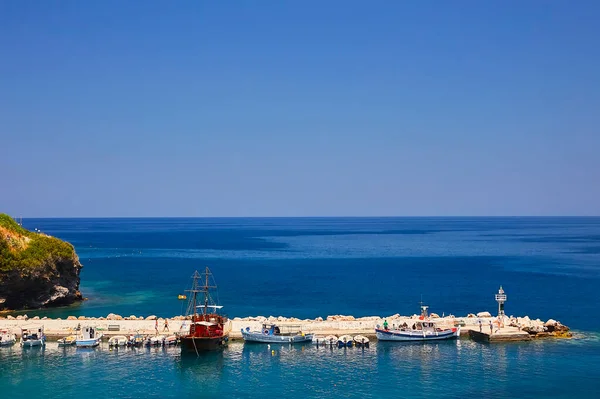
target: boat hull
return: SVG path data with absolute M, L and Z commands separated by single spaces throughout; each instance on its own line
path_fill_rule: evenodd
M 0 341 L 0 347 L 4 347 L 13 346 L 16 342 L 16 340 L 7 340 L 5 341 Z
M 79 347 L 95 347 L 99 345 L 100 343 L 101 337 L 92 339 L 77 340 L 76 342 L 76 346 Z
M 181 337 L 182 352 L 197 353 L 204 352 L 217 351 L 223 349 L 227 344 L 228 336 L 221 336 L 217 337 Z
M 391 330 L 375 329 L 378 341 L 422 341 L 445 340 L 458 338 L 460 334 L 460 328 L 454 328 L 441 331 L 427 331 L 425 332 L 417 330 L 410 330 L 406 331 L 398 330 Z
M 248 332 L 242 330 L 242 335 L 245 341 L 251 343 L 258 343 L 281 344 L 287 344 L 302 343 L 311 342 L 313 338 L 313 334 L 297 335 L 288 336 L 284 335 L 270 335 L 264 334 L 260 332 Z
M 22 341 L 21 344 L 22 347 L 31 347 L 44 346 L 45 344 L 45 339 L 36 339 L 34 340 L 30 340 Z

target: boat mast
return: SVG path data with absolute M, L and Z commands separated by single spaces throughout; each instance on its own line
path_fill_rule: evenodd
M 208 305 L 208 291 L 209 285 L 208 287 L 209 281 L 209 271 L 208 267 L 206 267 L 205 272 L 205 277 L 204 296 L 204 314 L 206 317 Z

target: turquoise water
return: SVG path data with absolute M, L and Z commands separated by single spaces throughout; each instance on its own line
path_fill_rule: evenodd
M 600 387 L 600 301 L 600 218 L 305 218 L 297 219 L 27 219 L 24 226 L 41 230 L 73 242 L 83 263 L 82 290 L 89 300 L 78 306 L 27 313 L 62 317 L 69 315 L 105 316 L 109 313 L 168 316 L 182 313 L 182 303 L 175 298 L 188 284 L 193 271 L 209 265 L 216 276 L 221 301 L 230 316 L 264 315 L 310 317 L 338 314 L 369 315 L 414 314 L 421 296 L 436 313 L 463 315 L 469 312 L 495 311 L 494 294 L 502 283 L 508 295 L 507 314 L 557 319 L 577 330 L 577 339 L 513 344 L 485 345 L 467 341 L 419 344 L 380 344 L 364 350 L 315 348 L 311 345 L 279 348 L 273 354 L 267 347 L 234 343 L 221 354 L 182 358 L 178 349 L 109 351 L 105 346 L 94 350 L 60 349 L 51 342 L 45 350 L 0 349 L 0 391 L 12 397 L 71 397 L 75 396 L 148 397 L 215 397 L 225 395 L 248 398 L 285 395 L 289 397 L 455 397 L 474 394 L 489 397 L 596 397 Z

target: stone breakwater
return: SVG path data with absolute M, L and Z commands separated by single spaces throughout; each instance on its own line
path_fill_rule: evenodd
M 106 335 L 141 334 L 157 334 L 176 333 L 185 331 L 189 325 L 189 317 L 179 316 L 165 319 L 152 315 L 144 317 L 132 315 L 125 317 L 114 314 L 110 314 L 105 317 L 70 316 L 65 319 L 53 319 L 37 316 L 30 319 L 27 315 L 0 317 L 0 328 L 12 330 L 17 334 L 19 329 L 32 325 L 44 325 L 45 333 L 51 338 L 58 338 L 69 334 L 76 330 L 78 326 L 92 326 Z M 410 327 L 419 320 L 419 315 L 405 316 L 397 314 L 386 317 L 374 316 L 357 318 L 344 315 L 333 315 L 326 318 L 319 317 L 315 319 L 300 319 L 292 317 L 257 316 L 231 319 L 231 339 L 241 339 L 241 328 L 260 329 L 263 323 L 275 323 L 283 327 L 297 328 L 307 333 L 313 333 L 317 335 L 327 335 L 360 334 L 373 337 L 376 326 L 382 326 L 385 320 L 390 328 L 405 326 Z M 514 335 L 515 340 L 525 335 L 530 338 L 567 338 L 572 336 L 568 327 L 553 319 L 545 321 L 528 317 L 505 317 L 501 319 L 486 312 L 460 317 L 451 316 L 441 317 L 432 312 L 430 319 L 438 322 L 441 327 L 461 326 L 461 335 L 468 335 L 469 330 L 478 331 L 495 334 Z

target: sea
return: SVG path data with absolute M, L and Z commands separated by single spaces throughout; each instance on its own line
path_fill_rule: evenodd
M 184 398 L 262 398 L 463 398 L 467 396 L 490 398 L 600 398 L 600 217 L 388 218 L 131 218 L 95 219 L 23 219 L 24 228 L 39 230 L 73 243 L 84 267 L 81 272 L 81 290 L 87 301 L 68 307 L 24 312 L 31 317 L 37 315 L 50 317 L 123 315 L 170 317 L 185 313 L 185 303 L 177 298 L 190 286 L 192 273 L 208 266 L 214 274 L 220 304 L 229 317 L 281 316 L 305 319 L 332 315 L 375 316 L 418 314 L 421 301 L 437 314 L 462 316 L 483 311 L 498 312 L 494 297 L 501 285 L 507 294 L 506 315 L 558 320 L 572 328 L 575 338 L 504 344 L 480 344 L 467 339 L 432 343 L 375 343 L 369 348 L 325 348 L 312 345 L 277 346 L 249 345 L 234 341 L 223 352 L 183 357 L 179 348 L 110 350 L 105 344 L 95 349 L 60 348 L 50 341 L 44 349 L 0 348 L 0 398 Z

